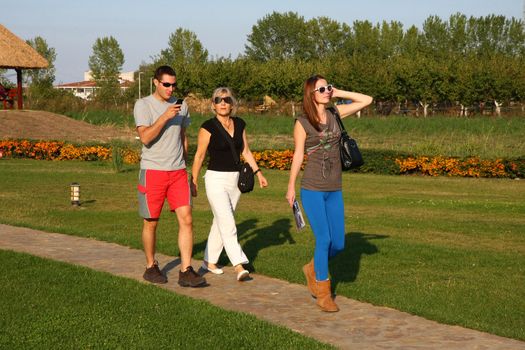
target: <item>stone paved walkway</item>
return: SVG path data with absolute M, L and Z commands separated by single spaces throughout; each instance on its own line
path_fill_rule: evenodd
M 207 273 L 206 277 L 210 285 L 204 288 L 183 288 L 176 285 L 179 259 L 164 255 L 157 255 L 160 265 L 167 272 L 169 283 L 161 287 L 174 292 L 207 301 L 222 308 L 253 314 L 259 318 L 287 327 L 297 332 L 344 349 L 487 349 L 494 350 L 507 349 L 511 350 L 525 349 L 525 342 L 518 341 L 460 327 L 441 324 L 389 308 L 370 305 L 340 296 L 336 300 L 342 311 L 333 314 L 323 313 L 316 307 L 315 302 L 309 295 L 306 286 L 294 284 L 268 277 L 254 274 L 252 280 L 242 283 L 236 282 L 234 269 L 226 267 L 224 275 L 218 276 Z M 11 250 L 79 265 L 142 281 L 144 258 L 142 251 L 100 241 L 61 234 L 49 233 L 23 228 L 0 225 L 0 249 Z M 201 261 L 193 261 L 194 268 L 200 266 Z

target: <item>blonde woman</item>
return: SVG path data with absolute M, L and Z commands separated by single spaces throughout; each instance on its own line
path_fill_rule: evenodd
M 206 192 L 214 217 L 208 238 L 203 265 L 203 269 L 215 274 L 222 274 L 223 270 L 217 266 L 220 255 L 224 249 L 237 274 L 236 279 L 241 282 L 249 278 L 249 272 L 242 266 L 249 262 L 238 241 L 237 230 L 234 217 L 234 212 L 241 194 L 237 186 L 239 174 L 238 160 L 241 154 L 253 170 L 261 188 L 266 187 L 268 183 L 258 166 L 248 146 L 245 128 L 246 124 L 242 119 L 234 116 L 237 106 L 237 102 L 230 89 L 226 87 L 220 87 L 215 90 L 212 96 L 212 109 L 215 113 L 214 117 L 204 122 L 199 130 L 197 148 L 192 169 L 193 178 L 192 183 L 192 192 L 196 197 L 198 188 L 198 177 L 207 151 L 209 155 L 209 161 L 207 170 L 204 176 Z M 234 157 L 227 136 L 233 142 L 236 153 Z

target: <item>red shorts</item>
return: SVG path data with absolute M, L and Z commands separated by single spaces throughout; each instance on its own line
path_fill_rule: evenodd
M 159 219 L 165 199 L 167 198 L 171 211 L 175 211 L 178 207 L 186 206 L 191 204 L 191 196 L 186 169 L 169 171 L 141 169 L 139 175 L 138 193 L 139 205 L 139 213 L 143 218 L 152 219 Z

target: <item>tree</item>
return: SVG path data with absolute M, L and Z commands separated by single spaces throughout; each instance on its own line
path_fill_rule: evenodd
M 191 31 L 182 28 L 178 28 L 175 32 L 170 35 L 167 48 L 161 51 L 155 60 L 155 67 L 163 64 L 171 66 L 176 70 L 177 74 L 178 89 L 184 94 L 190 90 L 194 91 L 204 88 L 205 80 L 206 67 L 208 59 L 208 52 L 203 46 L 196 34 Z
M 41 109 L 45 108 L 46 103 L 55 96 L 57 91 L 53 87 L 53 83 L 55 79 L 55 67 L 54 63 L 56 59 L 56 53 L 54 48 L 49 47 L 45 39 L 39 36 L 38 36 L 33 39 L 27 40 L 27 44 L 29 45 L 43 57 L 48 61 L 49 65 L 46 69 L 35 69 L 27 71 L 27 75 L 25 80 L 28 85 L 27 96 L 32 109 Z
M 525 22 L 513 18 L 508 22 L 507 43 L 507 48 L 505 51 L 506 54 L 517 57 L 525 57 Z
M 158 57 L 158 61 L 162 61 L 166 64 L 176 67 L 183 65 L 194 63 L 198 63 L 202 64 L 207 62 L 208 56 L 208 51 L 203 46 L 196 34 L 191 31 L 182 28 L 178 28 L 175 32 L 170 35 L 168 42 L 168 48 L 161 51 L 160 55 Z
M 370 21 L 366 20 L 367 21 L 354 21 L 353 26 L 353 35 L 348 39 L 351 41 L 349 55 L 358 55 L 367 59 L 380 57 L 380 30 L 378 25 L 374 26 Z
M 253 99 L 261 98 L 260 89 L 258 90 L 260 79 L 257 69 L 261 65 L 245 57 L 238 57 L 235 61 L 227 60 L 216 61 L 214 76 L 217 82 L 217 86 L 231 86 L 238 97 Z
M 416 26 L 412 25 L 404 34 L 403 39 L 400 45 L 401 47 L 401 55 L 408 57 L 415 57 L 419 52 L 420 35 L 419 31 Z
M 293 12 L 289 12 L 282 14 L 277 12 L 273 12 L 257 22 L 252 28 L 252 33 L 248 35 L 247 39 L 248 43 L 245 47 L 245 54 L 252 60 L 264 62 L 272 60 L 301 59 L 309 59 L 315 56 L 315 46 L 312 42 L 309 33 L 309 28 L 303 17 Z
M 124 63 L 124 55 L 116 39 L 111 36 L 109 37 L 97 38 L 93 47 L 93 53 L 89 58 L 89 67 L 92 72 L 92 75 L 97 85 L 96 99 L 103 103 L 116 102 L 121 95 L 119 81 L 119 75 Z
M 54 63 L 56 59 L 56 53 L 54 48 L 48 46 L 46 40 L 39 36 L 32 39 L 25 41 L 32 47 L 43 57 L 48 61 L 49 65 L 46 69 L 42 69 L 28 70 L 27 75 L 31 86 L 36 86 L 44 88 L 52 88 L 55 77 L 55 71 L 56 71 Z
M 403 26 L 401 22 L 393 21 L 389 23 L 383 20 L 380 30 L 380 52 L 383 58 L 388 58 L 393 57 L 399 55 L 401 52 L 401 44 L 402 44 L 404 35 L 403 30 Z
M 309 29 L 309 35 L 314 46 L 314 49 L 312 53 L 317 58 L 325 59 L 324 58 L 340 54 L 344 49 L 346 40 L 351 34 L 351 28 L 346 24 L 342 24 L 327 17 L 318 17 L 307 22 L 307 26 Z
M 448 26 L 448 30 L 450 38 L 450 47 L 451 53 L 465 55 L 469 50 L 469 38 L 472 34 L 470 33 L 471 29 L 468 26 L 468 21 L 466 16 L 462 14 L 458 13 L 453 15 L 449 19 Z
M 502 16 L 489 15 L 485 17 L 470 17 L 467 22 L 468 45 L 470 52 L 481 57 L 493 57 L 500 54 L 507 56 L 519 56 L 525 54 L 525 29 L 522 22 L 513 18 L 509 20 Z
M 270 61 L 260 65 L 259 73 L 261 74 L 261 95 L 269 95 L 275 98 L 282 98 L 293 101 L 301 100 L 303 94 L 302 85 L 306 77 L 312 75 L 311 64 L 305 61 L 295 60 L 290 59 L 285 61 L 278 62 Z
M 423 51 L 427 56 L 437 59 L 444 59 L 448 56 L 450 52 L 449 37 L 448 24 L 440 18 L 436 16 L 429 16 L 423 24 L 423 30 L 421 43 Z
M 449 91 L 450 101 L 454 101 L 461 107 L 460 114 L 461 115 L 467 116 L 469 112 L 469 107 L 473 105 L 477 101 L 477 97 L 473 88 L 475 86 L 474 75 L 477 70 L 475 66 L 478 61 L 472 57 L 471 57 L 456 61 L 450 64 L 450 70 L 454 78 L 450 83 Z
M 500 106 L 504 103 L 508 103 L 513 99 L 516 88 L 521 83 L 520 74 L 523 78 L 523 74 L 519 72 L 524 70 L 522 66 L 520 70 L 518 63 L 519 61 L 512 57 L 505 57 L 501 54 L 490 59 L 486 59 L 480 60 L 475 66 L 480 68 L 476 78 L 474 87 L 478 92 L 480 102 L 493 104 L 496 109 L 496 114 L 500 116 Z
M 10 80 L 5 77 L 6 71 L 8 70 L 4 69 L 0 69 L 0 84 L 5 87 L 11 87 L 13 84 Z
M 402 57 L 396 60 L 395 67 L 395 81 L 399 94 L 397 98 L 415 102 L 423 108 L 423 116 L 428 116 L 428 109 L 433 103 L 442 102 L 445 98 L 445 88 L 447 77 L 445 67 L 432 58 L 425 57 L 421 55 L 413 58 L 406 57 Z

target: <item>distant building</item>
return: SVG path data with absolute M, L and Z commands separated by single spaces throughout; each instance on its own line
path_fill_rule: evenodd
M 72 92 L 76 96 L 85 100 L 89 100 L 93 97 L 94 93 L 97 88 L 96 83 L 92 76 L 91 71 L 85 71 L 84 74 L 84 80 L 79 82 L 75 82 L 56 85 L 55 88 Z M 128 89 L 134 81 L 134 71 L 130 72 L 123 72 L 119 74 L 119 78 L 120 88 L 124 90 Z

